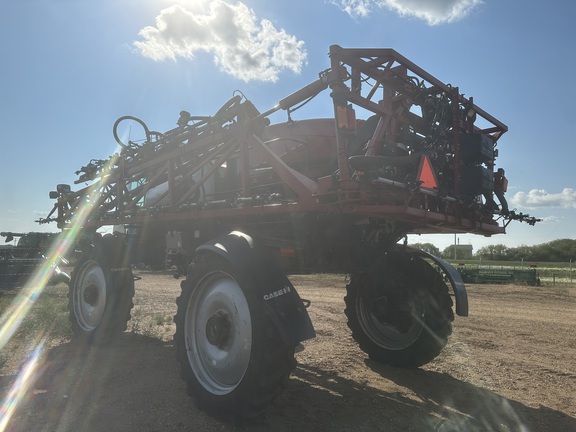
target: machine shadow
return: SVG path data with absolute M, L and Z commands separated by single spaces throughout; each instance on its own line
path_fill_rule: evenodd
M 345 431 L 406 431 L 410 430 L 465 431 L 576 430 L 576 419 L 545 407 L 531 408 L 447 375 L 421 370 L 399 370 L 367 362 L 368 367 L 391 382 L 392 391 L 378 390 L 365 381 L 356 381 L 310 365 L 300 364 L 293 373 L 287 387 L 265 416 L 240 424 L 225 423 L 206 415 L 197 409 L 193 399 L 187 396 L 185 384 L 180 378 L 172 343 L 138 335 L 126 333 L 116 344 L 91 348 L 71 341 L 49 349 L 35 372 L 30 386 L 22 397 L 9 424 L 9 430 L 16 432 L 45 430 L 64 431 L 86 430 L 107 432 L 112 430 L 133 431 L 195 430 L 204 431 L 269 431 L 288 432 L 312 430 L 320 432 Z M 0 382 L 0 396 L 4 397 L 17 380 L 17 376 L 4 376 Z
M 294 373 L 291 385 L 279 399 L 271 411 L 272 415 L 296 416 L 292 421 L 295 430 L 341 431 L 357 430 L 362 431 L 458 431 L 475 432 L 498 431 L 516 431 L 523 432 L 528 430 L 549 431 L 576 430 L 576 418 L 541 405 L 535 409 L 491 391 L 457 379 L 447 374 L 419 369 L 401 369 L 384 366 L 366 359 L 366 366 L 390 382 L 393 390 L 387 391 L 375 388 L 368 382 L 358 382 L 311 366 L 300 364 Z M 269 418 L 268 424 L 274 427 L 274 420 Z
M 365 364 L 376 373 L 400 386 L 410 390 L 421 404 L 423 409 L 432 414 L 443 418 L 442 426 L 439 430 L 446 431 L 450 430 L 483 431 L 523 431 L 530 430 L 547 431 L 576 430 L 576 419 L 562 412 L 541 405 L 535 408 L 505 397 L 489 390 L 455 378 L 448 374 L 421 369 L 400 369 L 382 365 L 368 359 Z

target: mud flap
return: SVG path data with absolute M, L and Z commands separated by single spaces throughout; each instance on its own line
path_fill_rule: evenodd
M 262 249 L 257 246 L 251 236 L 238 231 L 234 231 L 228 234 L 207 242 L 196 249 L 196 253 L 209 252 L 216 253 L 228 261 L 242 275 L 244 280 L 250 281 L 259 304 L 277 327 L 280 333 L 290 345 L 295 346 L 302 341 L 314 338 L 316 334 L 303 302 L 287 277 Z
M 403 247 L 404 250 L 411 254 L 432 260 L 436 264 L 443 270 L 451 284 L 455 298 L 456 314 L 460 316 L 468 316 L 468 304 L 466 288 L 460 273 L 448 262 L 440 258 L 421 250 L 408 247 Z

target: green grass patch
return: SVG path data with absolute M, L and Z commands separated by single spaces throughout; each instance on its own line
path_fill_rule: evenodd
M 62 284 L 55 286 L 47 286 L 41 294 L 33 300 L 23 295 L 21 289 L 4 290 L 0 291 L 0 325 L 10 337 L 0 353 L 0 369 L 7 367 L 11 369 L 19 366 L 38 344 L 40 340 L 44 340 L 47 346 L 60 343 L 70 339 L 72 335 L 70 324 L 68 319 L 67 302 L 67 285 Z M 14 315 L 21 304 L 30 306 L 25 315 L 20 317 Z
M 57 286 L 49 286 L 37 297 L 28 310 L 26 316 L 22 317 L 22 321 L 13 336 L 15 338 L 22 338 L 27 337 L 31 334 L 37 335 L 51 339 L 56 339 L 71 338 L 71 333 L 70 324 L 68 318 L 68 302 L 67 295 L 68 287 L 64 284 Z M 0 292 L 0 309 L 2 312 L 2 325 L 10 325 L 5 320 L 15 309 L 20 301 L 28 302 L 32 301 L 29 298 L 23 297 L 18 289 Z
M 128 331 L 148 337 L 160 339 L 166 339 L 167 335 L 167 332 L 171 332 L 170 327 L 173 323 L 173 318 L 172 314 L 152 311 L 143 308 L 139 306 L 135 306 L 131 312 L 131 319 L 128 323 Z

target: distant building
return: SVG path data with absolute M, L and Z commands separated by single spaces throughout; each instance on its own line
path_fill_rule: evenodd
M 452 257 L 456 259 L 472 259 L 473 255 L 473 246 L 470 244 L 459 244 L 457 245 L 452 245 L 452 250 L 451 252 L 456 255 Z

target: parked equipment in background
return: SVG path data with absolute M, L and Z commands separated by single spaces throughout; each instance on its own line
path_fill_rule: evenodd
M 5 237 L 5 243 L 11 242 L 17 237 L 19 242 L 14 246 L 6 246 L 0 248 L 0 288 L 14 288 L 22 285 L 38 272 L 43 272 L 47 277 L 47 281 L 52 284 L 67 283 L 70 281 L 70 276 L 61 270 L 59 265 L 69 263 L 62 257 L 58 257 L 52 264 L 46 258 L 51 242 L 54 241 L 58 234 L 36 232 L 24 233 L 0 232 L 0 236 Z
M 489 284 L 517 284 L 533 286 L 540 286 L 540 279 L 536 268 L 524 268 L 520 269 L 514 268 L 508 268 L 503 266 L 497 267 L 491 266 L 487 267 L 475 266 L 459 266 L 458 270 L 462 277 L 464 283 Z

